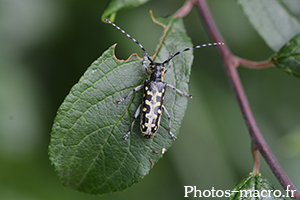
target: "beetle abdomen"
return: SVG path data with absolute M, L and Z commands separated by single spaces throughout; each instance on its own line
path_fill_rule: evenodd
M 166 84 L 167 83 L 161 82 L 148 81 L 146 80 L 144 85 L 144 89 L 143 102 L 141 113 L 141 125 L 140 123 L 141 130 L 145 138 L 149 139 L 150 138 L 155 135 L 155 134 L 158 130 L 159 127 L 162 110 L 163 101 L 165 92 Z

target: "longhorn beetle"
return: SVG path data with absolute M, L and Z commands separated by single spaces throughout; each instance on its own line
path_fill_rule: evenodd
M 150 58 L 148 54 L 144 48 L 137 40 L 132 37 L 118 26 L 106 19 L 103 19 L 107 22 L 119 30 L 129 38 L 135 42 L 143 51 L 143 56 L 142 67 L 148 76 L 143 85 L 136 86 L 128 95 L 117 101 L 118 105 L 135 92 L 140 90 L 140 89 L 144 88 L 143 98 L 143 102 L 137 109 L 134 115 L 129 132 L 122 138 L 126 140 L 132 131 L 135 121 L 139 114 L 141 114 L 140 128 L 144 137 L 148 139 L 152 138 L 158 130 L 160 124 L 160 120 L 162 111 L 163 111 L 168 119 L 168 132 L 172 139 L 175 140 L 177 139 L 175 135 L 170 131 L 171 127 L 170 120 L 170 116 L 163 104 L 164 96 L 167 87 L 174 90 L 183 96 L 188 98 L 192 98 L 192 94 L 186 94 L 181 91 L 173 86 L 163 82 L 164 75 L 168 72 L 171 67 L 170 61 L 176 56 L 186 51 L 203 47 L 210 46 L 225 45 L 221 42 L 204 44 L 184 49 L 175 53 L 170 55 L 169 58 L 161 63 L 155 62 Z M 148 69 L 146 65 L 147 59 L 150 61 L 149 67 Z M 168 67 L 164 66 L 168 63 Z

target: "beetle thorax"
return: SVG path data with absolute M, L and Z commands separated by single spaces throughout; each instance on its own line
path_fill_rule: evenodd
M 152 63 L 154 64 L 150 64 L 149 76 L 149 80 L 152 81 L 163 81 L 164 74 L 165 68 L 162 63 Z

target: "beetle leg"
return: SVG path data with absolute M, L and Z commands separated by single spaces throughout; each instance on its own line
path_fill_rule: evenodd
M 125 100 L 126 100 L 127 97 L 133 94 L 133 92 L 139 91 L 139 90 L 143 88 L 143 85 L 140 85 L 138 86 L 132 90 L 129 92 L 131 93 L 129 93 L 124 97 L 117 101 L 118 105 L 119 104 Z
M 168 119 L 168 132 L 172 139 L 175 140 L 178 138 L 170 131 L 171 125 L 170 116 L 168 112 L 164 106 L 162 106 L 162 110 L 163 109 L 165 114 Z
M 123 138 L 125 140 L 126 140 L 132 131 L 133 129 L 134 124 L 136 119 L 140 113 L 140 110 L 142 103 L 137 109 L 134 116 L 133 120 L 131 124 L 131 127 L 129 131 Z
M 181 91 L 173 86 L 168 84 L 167 83 L 167 87 L 174 90 L 183 96 L 190 98 L 194 97 L 193 96 L 192 94 L 186 94 Z
M 149 75 L 148 70 L 146 64 L 148 56 L 149 55 L 145 52 L 144 51 L 143 58 L 142 66 L 145 71 L 147 75 Z

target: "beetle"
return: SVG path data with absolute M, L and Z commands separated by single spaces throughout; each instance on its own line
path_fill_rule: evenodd
M 130 129 L 123 139 L 126 140 L 132 131 L 136 119 L 141 113 L 140 128 L 144 138 L 149 139 L 153 137 L 157 132 L 159 128 L 162 111 L 165 114 L 168 120 L 168 132 L 172 139 L 175 140 L 178 138 L 171 132 L 171 119 L 170 115 L 167 110 L 163 104 L 165 93 L 167 88 L 174 90 L 181 95 L 188 98 L 192 98 L 194 96 L 191 94 L 186 94 L 181 91 L 175 87 L 164 82 L 163 81 L 164 75 L 168 72 L 171 67 L 170 60 L 182 53 L 186 51 L 203 47 L 210 46 L 224 45 L 224 43 L 220 42 L 204 44 L 184 49 L 175 53 L 170 55 L 169 58 L 161 63 L 157 62 L 153 62 L 144 48 L 137 40 L 132 37 L 117 25 L 107 19 L 103 19 L 107 22 L 119 30 L 129 38 L 135 42 L 143 51 L 143 57 L 142 66 L 144 70 L 148 77 L 143 84 L 136 87 L 132 90 L 124 97 L 117 101 L 118 104 L 122 103 L 128 97 L 139 90 L 144 89 L 143 98 L 142 104 L 138 107 L 134 115 L 131 125 Z M 146 64 L 147 59 L 150 63 L 148 68 Z

